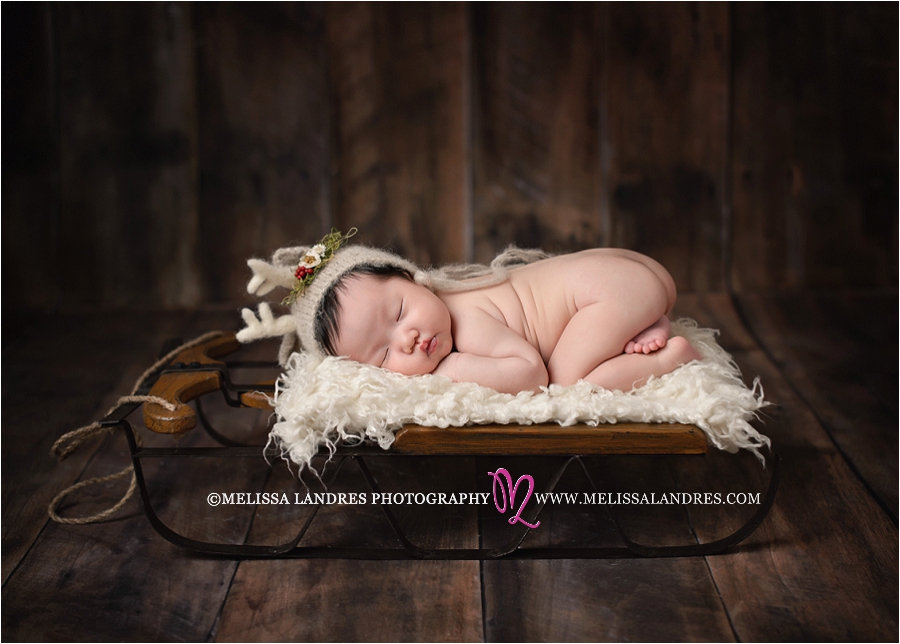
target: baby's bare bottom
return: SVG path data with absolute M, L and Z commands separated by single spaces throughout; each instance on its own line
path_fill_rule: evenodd
M 679 365 L 697 358 L 699 354 L 682 338 L 673 338 L 651 353 L 623 353 L 643 331 L 658 325 L 675 304 L 675 285 L 667 271 L 652 259 L 640 257 L 642 261 L 636 263 L 632 276 L 627 280 L 628 292 L 619 297 L 607 297 L 581 307 L 572 317 L 561 336 L 548 362 L 550 382 L 570 386 L 581 378 L 605 388 L 627 391 L 646 382 L 650 376 L 660 376 L 673 370 Z

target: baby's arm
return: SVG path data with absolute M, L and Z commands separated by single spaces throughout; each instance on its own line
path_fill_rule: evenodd
M 438 366 L 433 373 L 447 376 L 456 382 L 473 382 L 506 393 L 516 394 L 522 391 L 539 391 L 540 386 L 547 386 L 549 379 L 547 369 L 539 353 L 532 345 L 501 322 L 486 313 L 478 311 L 470 314 L 463 320 L 455 321 L 454 338 L 457 351 L 449 354 Z

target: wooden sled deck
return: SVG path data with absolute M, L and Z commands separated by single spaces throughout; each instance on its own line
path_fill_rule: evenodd
M 81 453 L 58 465 L 48 455 L 50 445 L 64 432 L 97 419 L 127 390 L 169 336 L 189 337 L 234 324 L 234 312 L 9 315 L 15 328 L 26 330 L 4 346 L 3 636 L 11 641 L 45 638 L 231 640 L 436 640 L 714 639 L 718 640 L 897 639 L 897 518 L 896 350 L 872 353 L 872 343 L 897 331 L 896 292 L 798 296 L 683 296 L 675 313 L 722 330 L 721 343 L 735 357 L 746 378 L 761 376 L 769 406 L 762 426 L 783 459 L 780 489 L 767 519 L 746 541 L 722 554 L 708 557 L 604 560 L 429 561 L 251 560 L 197 556 L 157 536 L 135 498 L 112 521 L 82 526 L 59 525 L 46 519 L 49 500 L 72 482 L 117 471 L 128 462 L 128 447 L 119 433 L 85 445 Z M 167 521 L 195 537 L 261 544 L 280 541 L 306 514 L 304 505 L 210 506 L 206 495 L 215 492 L 302 490 L 280 462 L 271 468 L 260 459 L 197 459 L 187 468 L 163 458 L 146 465 L 154 507 Z M 622 493 L 750 492 L 763 489 L 767 475 L 750 454 L 728 455 L 712 450 L 705 456 L 621 455 L 584 458 L 585 470 Z M 564 457 L 404 457 L 402 466 L 372 464 L 372 474 L 390 492 L 490 492 L 486 472 L 503 467 L 515 477 L 530 473 L 541 490 Z M 739 526 L 754 508 L 691 504 L 679 506 L 618 506 L 617 520 L 629 534 L 646 535 L 650 545 L 706 542 Z M 510 527 L 492 505 L 393 506 L 398 521 L 431 548 L 475 548 L 502 545 Z M 596 508 L 562 502 L 548 505 L 523 547 L 615 546 L 616 526 Z M 375 506 L 324 506 L 308 539 L 314 545 L 376 544 L 394 538 Z M 223 403 L 203 406 L 207 421 L 239 442 L 263 442 L 269 411 L 231 409 Z M 125 490 L 120 480 L 77 493 L 61 507 L 64 515 L 90 514 L 105 508 Z M 589 489 L 584 470 L 569 467 L 558 483 L 557 492 L 580 495 Z M 362 474 L 347 466 L 337 494 L 361 490 Z M 175 445 L 200 449 L 213 443 L 190 431 Z M 149 447 L 172 446 L 174 438 L 143 432 Z

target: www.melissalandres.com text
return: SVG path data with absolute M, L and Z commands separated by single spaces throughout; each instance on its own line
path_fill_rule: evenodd
M 448 493 L 440 492 L 417 493 L 407 492 L 314 493 L 286 492 L 214 492 L 207 495 L 207 501 L 210 506 L 227 505 L 484 505 L 492 503 L 492 494 L 475 492 Z M 534 493 L 533 498 L 538 504 L 565 505 L 759 505 L 761 501 L 761 492 L 671 492 L 663 493 L 641 492 L 552 492 L 548 493 Z

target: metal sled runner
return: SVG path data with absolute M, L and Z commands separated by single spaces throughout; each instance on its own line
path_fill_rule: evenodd
M 613 506 L 597 506 L 598 511 L 605 511 L 614 524 L 622 547 L 521 547 L 530 529 L 526 523 L 535 524 L 544 510 L 544 503 L 534 503 L 522 517 L 524 522 L 514 526 L 513 537 L 502 546 L 479 548 L 424 548 L 412 542 L 389 504 L 378 507 L 401 547 L 348 547 L 306 546 L 302 544 L 322 505 L 313 505 L 293 538 L 277 545 L 218 543 L 189 538 L 170 528 L 154 510 L 144 471 L 145 461 L 162 458 L 187 459 L 218 457 L 230 459 L 262 459 L 265 447 L 240 444 L 212 427 L 204 412 L 202 397 L 220 392 L 229 406 L 271 409 L 267 393 L 274 393 L 274 384 L 237 385 L 230 379 L 229 364 L 219 359 L 240 347 L 232 334 L 224 334 L 179 352 L 159 372 L 144 383 L 139 392 L 171 402 L 173 411 L 151 401 L 142 404 L 145 427 L 162 434 L 182 435 L 200 424 L 221 447 L 144 447 L 136 430 L 126 419 L 141 403 L 125 404 L 101 421 L 101 426 L 123 428 L 128 443 L 137 484 L 148 519 L 159 534 L 177 546 L 205 554 L 241 558 L 299 558 L 483 560 L 505 558 L 529 559 L 667 557 L 715 555 L 741 542 L 759 526 L 773 504 L 779 480 L 779 459 L 772 454 L 768 484 L 754 513 L 741 527 L 724 537 L 709 542 L 669 546 L 647 546 L 626 535 Z M 390 451 L 368 444 L 339 446 L 333 454 L 326 490 L 349 463 L 358 468 L 371 495 L 383 492 L 369 465 L 377 459 L 399 459 L 405 457 L 487 456 L 565 456 L 544 490 L 550 494 L 569 467 L 580 468 L 595 494 L 600 488 L 581 457 L 600 455 L 705 455 L 708 445 L 701 430 L 689 425 L 620 423 L 615 425 L 561 427 L 557 425 L 533 426 L 495 425 L 454 428 L 407 426 L 398 431 Z

